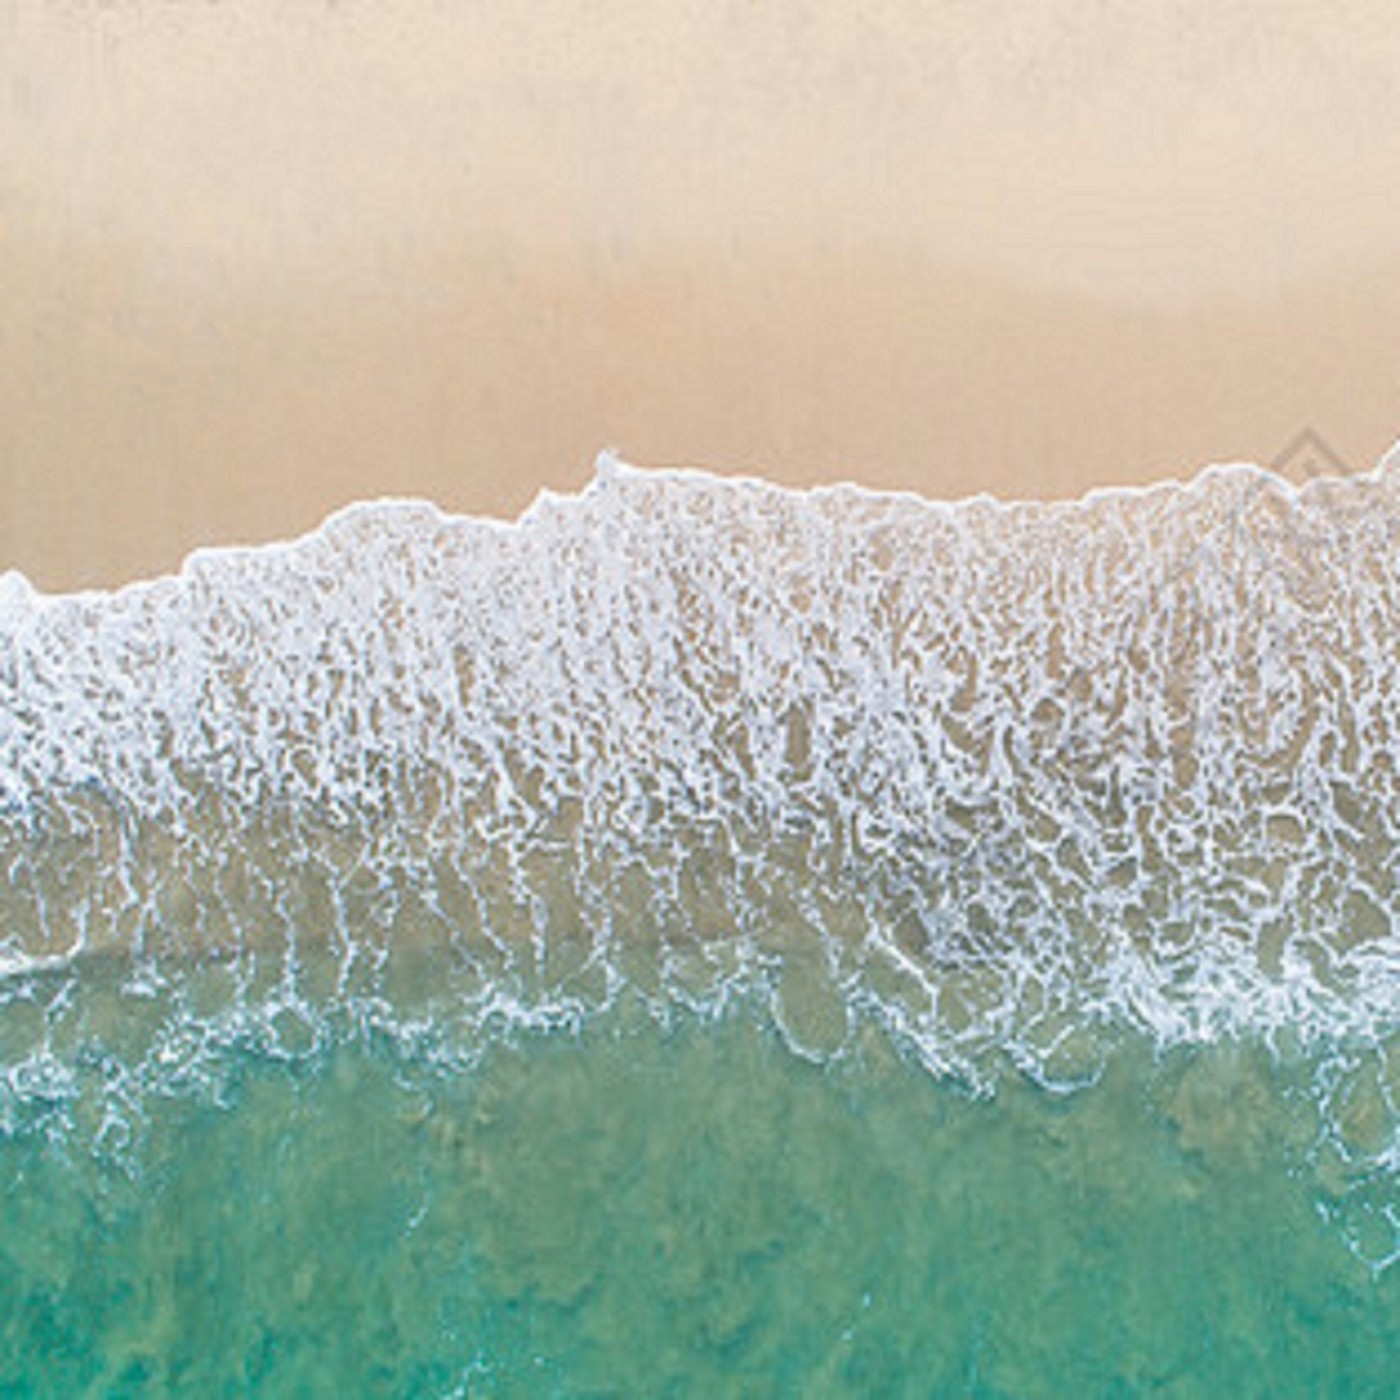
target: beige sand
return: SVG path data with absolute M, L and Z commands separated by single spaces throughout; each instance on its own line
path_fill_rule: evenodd
M 1191 471 L 1212 459 L 1267 459 L 1308 424 L 1361 467 L 1400 437 L 1400 132 L 1390 93 L 1400 34 L 1380 2 L 1332 6 L 1045 0 L 1014 6 L 806 0 L 766 7 L 701 0 L 545 0 L 527 7 L 365 1 L 190 6 L 19 2 L 0 11 L 0 560 L 52 588 L 113 581 L 170 568 L 195 544 L 268 539 L 310 527 L 340 503 L 381 494 L 425 494 L 452 508 L 513 515 L 541 485 L 577 486 L 604 444 L 639 462 L 692 462 L 798 482 L 847 478 L 941 494 L 1052 495 Z

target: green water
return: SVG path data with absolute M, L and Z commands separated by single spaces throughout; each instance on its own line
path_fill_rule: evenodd
M 12 1395 L 361 1395 L 1242 1396 L 1391 1394 L 1400 1341 L 1400 1269 L 1372 1277 L 1318 1208 L 1328 1183 L 1297 1166 L 1317 1125 L 1265 1057 L 1226 1046 L 1156 1063 L 1127 1047 L 1097 1087 L 1063 1097 L 1014 1081 L 979 1101 L 895 1057 L 879 1038 L 827 1069 L 797 1058 L 753 1016 L 671 1029 L 608 1023 L 497 1047 L 477 1069 L 443 1076 L 382 1045 L 343 1047 L 300 1067 L 241 1061 L 224 1105 L 156 1098 L 123 1158 L 99 1162 L 74 1142 L 30 1131 L 0 1148 L 0 1393 Z

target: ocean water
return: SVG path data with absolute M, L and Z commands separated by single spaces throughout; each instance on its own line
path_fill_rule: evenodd
M 1054 505 L 954 502 L 636 470 L 606 456 L 582 495 L 543 498 L 516 524 L 450 517 L 421 502 L 367 503 L 286 546 L 194 554 L 179 575 L 109 593 L 44 597 L 13 573 L 0 582 L 0 1388 L 18 1395 L 1390 1395 L 1400 1343 L 1400 846 L 1400 476 L 1393 468 L 1298 489 L 1253 467 Z

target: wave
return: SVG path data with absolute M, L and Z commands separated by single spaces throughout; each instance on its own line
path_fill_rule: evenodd
M 452 516 L 420 501 L 360 503 L 291 544 L 194 553 L 177 575 L 108 592 L 46 597 L 13 572 L 0 578 L 0 1034 L 11 1086 L 71 1078 L 81 1050 L 130 1041 L 121 1058 L 192 1076 L 222 1035 L 292 1054 L 316 1045 L 336 1016 L 470 1052 L 490 1027 L 576 1021 L 627 996 L 663 1015 L 758 996 L 799 1052 L 825 1060 L 877 1025 L 935 1070 L 989 1088 L 1008 1065 L 1057 1087 L 1092 1080 L 1117 1036 L 1144 1035 L 1161 1047 L 1249 1037 L 1282 1046 L 1385 1045 L 1400 1024 L 1397 861 L 1400 753 L 1400 471 L 1294 485 L 1256 467 L 1214 467 L 1193 480 L 1060 502 L 934 501 L 843 486 L 800 491 L 691 471 L 639 471 L 605 453 L 581 495 L 544 495 L 514 524 Z

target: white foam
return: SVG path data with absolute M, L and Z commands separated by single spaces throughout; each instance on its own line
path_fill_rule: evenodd
M 607 451 L 580 496 L 543 493 L 517 523 L 453 517 L 420 500 L 360 503 L 285 545 L 196 551 L 176 575 L 108 592 L 43 596 L 12 572 L 0 580 L 0 855 L 18 892 L 2 932 L 22 961 L 77 947 L 179 947 L 180 917 L 238 926 L 229 852 L 249 839 L 328 883 L 347 967 L 375 940 L 452 938 L 464 898 L 481 924 L 474 964 L 497 993 L 526 1007 L 577 993 L 548 970 L 579 939 L 609 988 L 651 977 L 702 1003 L 810 953 L 851 1002 L 877 1009 L 934 1064 L 972 1075 L 997 1055 L 1034 1067 L 1064 1056 L 1068 1026 L 1136 1028 L 1165 1044 L 1238 1035 L 1385 1036 L 1400 1017 L 1393 876 L 1400 750 L 1395 481 L 1382 468 L 1324 491 L 1238 464 L 1150 488 L 1094 492 L 1075 502 L 930 501 L 843 485 L 802 492 L 690 470 L 640 471 Z M 295 946 L 301 898 L 280 890 L 258 916 Z M 413 898 L 435 911 L 437 935 L 403 932 Z M 647 974 L 634 948 L 660 948 Z

